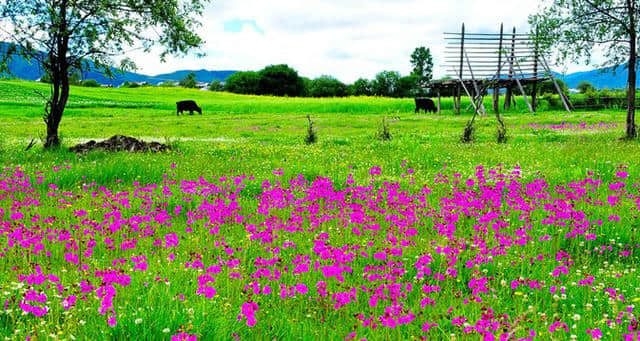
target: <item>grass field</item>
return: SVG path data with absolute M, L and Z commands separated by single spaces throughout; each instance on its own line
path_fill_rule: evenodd
M 49 90 L 45 84 L 18 81 L 0 81 L 0 159 L 4 170 L 0 176 L 0 266 L 6 270 L 0 273 L 0 336 L 19 339 L 27 337 L 169 339 L 193 334 L 202 339 L 342 339 L 346 337 L 374 339 L 464 339 L 484 336 L 549 339 L 586 338 L 602 334 L 607 340 L 638 332 L 633 304 L 640 301 L 637 247 L 640 175 L 638 142 L 623 142 L 624 111 L 579 112 L 568 114 L 541 104 L 542 112 L 529 115 L 523 102 L 504 114 L 509 139 L 506 144 L 495 144 L 496 124 L 492 116 L 479 118 L 474 144 L 458 143 L 470 112 L 455 116 L 447 99 L 442 114 L 413 114 L 413 100 L 374 98 L 316 99 L 256 97 L 174 88 L 105 89 L 75 87 L 60 128 L 64 146 L 119 134 L 170 143 L 176 150 L 165 154 L 91 153 L 79 156 L 64 150 L 44 151 L 39 146 L 24 152 L 27 143 L 43 133 L 41 92 Z M 204 109 L 203 116 L 175 116 L 175 101 L 194 98 Z M 304 144 L 307 114 L 317 123 L 319 142 L 310 146 Z M 383 117 L 390 122 L 392 141 L 376 139 Z

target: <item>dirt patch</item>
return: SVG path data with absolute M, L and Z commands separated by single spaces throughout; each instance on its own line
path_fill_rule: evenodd
M 85 143 L 76 145 L 70 148 L 70 152 L 85 153 L 95 150 L 101 150 L 113 152 L 125 151 L 130 152 L 162 152 L 170 150 L 170 146 L 157 142 L 145 142 L 136 138 L 119 135 L 114 135 L 114 136 L 106 140 L 98 142 L 91 140 Z

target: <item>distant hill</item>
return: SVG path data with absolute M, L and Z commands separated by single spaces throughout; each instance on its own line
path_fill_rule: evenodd
M 593 84 L 598 89 L 625 89 L 627 85 L 627 70 L 626 64 L 615 68 L 605 68 L 592 70 L 590 71 L 578 72 L 565 75 L 558 75 L 558 77 L 567 83 L 569 88 L 576 88 L 581 81 L 585 80 Z
M 202 69 L 200 70 L 181 70 L 170 73 L 162 74 L 151 76 L 133 72 L 117 73 L 113 79 L 108 78 L 97 72 L 87 72 L 83 75 L 83 79 L 93 79 L 102 84 L 109 85 L 118 86 L 126 81 L 133 82 L 147 82 L 151 84 L 156 84 L 168 81 L 178 81 L 184 78 L 188 74 L 192 72 L 196 74 L 197 81 L 202 82 L 209 83 L 214 80 L 223 81 L 237 71 L 230 70 L 214 71 Z M 621 89 L 626 88 L 627 71 L 624 65 L 617 68 L 611 68 L 597 69 L 589 71 L 573 73 L 564 75 L 560 74 L 555 75 L 564 81 L 571 88 L 576 88 L 580 81 L 586 80 L 593 84 L 596 88 L 601 89 L 607 88 L 612 89 Z M 9 69 L 11 72 L 11 76 L 28 80 L 36 80 L 42 77 L 43 71 L 39 68 L 37 64 L 33 64 L 16 55 L 9 64 Z M 0 54 L 7 50 L 8 43 L 0 42 Z
M 201 70 L 183 70 L 170 73 L 152 76 L 131 72 L 121 72 L 114 68 L 114 78 L 110 78 L 106 77 L 99 72 L 92 71 L 83 73 L 83 79 L 93 79 L 102 84 L 107 85 L 118 86 L 126 81 L 131 82 L 147 82 L 151 84 L 156 84 L 168 81 L 178 81 L 182 79 L 191 72 L 195 72 L 197 81 L 202 82 L 209 83 L 214 80 L 224 81 L 228 77 L 237 71 L 230 70 L 219 71 Z M 10 75 L 3 75 L 28 80 L 38 80 L 43 76 L 44 72 L 34 61 L 28 61 L 22 57 L 15 55 L 9 63 L 8 67 L 10 71 Z M 0 42 L 0 54 L 6 53 L 9 44 L 4 42 Z

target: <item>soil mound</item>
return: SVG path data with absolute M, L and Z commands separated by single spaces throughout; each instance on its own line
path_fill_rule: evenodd
M 170 146 L 157 142 L 145 142 L 136 138 L 119 135 L 115 135 L 108 139 L 97 143 L 95 140 L 91 140 L 85 143 L 79 144 L 70 148 L 70 151 L 78 153 L 86 153 L 95 150 L 103 150 L 113 152 L 125 151 L 130 152 L 162 152 L 170 150 Z

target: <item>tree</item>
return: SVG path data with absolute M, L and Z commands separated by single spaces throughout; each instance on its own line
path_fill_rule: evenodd
M 550 94 L 557 94 L 556 88 L 552 80 L 547 80 L 540 83 L 537 88 L 537 94 L 541 95 Z M 569 89 L 565 82 L 560 79 L 556 79 L 556 82 L 562 91 L 562 92 L 567 97 L 569 93 Z M 528 87 L 531 88 L 531 86 Z
M 204 6 L 209 0 L 167 1 L 161 0 L 0 0 L 0 40 L 9 40 L 12 44 L 8 53 L 0 57 L 5 68 L 11 56 L 16 54 L 37 62 L 51 79 L 51 92 L 45 107 L 44 120 L 47 126 L 46 148 L 59 146 L 58 130 L 70 93 L 70 72 L 75 69 L 82 72 L 96 69 L 110 77 L 114 73 L 112 56 L 121 55 L 137 45 L 148 52 L 152 46 L 159 45 L 164 47 L 160 56 L 163 61 L 167 55 L 186 54 L 190 49 L 200 46 L 202 41 L 196 32 L 197 22 L 194 18 L 202 14 Z M 122 69 L 134 68 L 133 63 L 125 58 L 120 65 Z
M 357 80 L 356 80 L 352 86 L 352 94 L 355 96 L 371 96 L 372 94 L 372 85 L 370 81 L 366 79 L 362 78 L 361 78 Z
M 431 81 L 433 77 L 433 59 L 429 48 L 423 47 L 417 47 L 411 55 L 411 63 L 413 67 L 412 75 L 415 77 L 416 83 L 415 87 L 418 95 L 424 95 L 425 89 Z
M 330 76 L 322 76 L 311 81 L 309 89 L 309 96 L 314 97 L 343 97 L 347 96 L 348 92 L 347 86 L 343 83 L 335 78 Z
M 253 71 L 249 71 L 245 72 L 237 72 L 228 77 L 225 82 L 225 90 L 232 93 L 241 94 L 250 94 L 254 95 L 259 93 L 260 81 L 260 77 L 258 73 Z
M 219 92 L 224 90 L 224 85 L 218 80 L 214 80 L 209 84 L 208 88 L 210 91 Z
M 558 52 L 558 59 L 575 61 L 582 60 L 590 61 L 594 47 L 599 46 L 605 51 L 606 60 L 605 65 L 618 66 L 626 62 L 628 70 L 627 89 L 627 109 L 626 138 L 631 139 L 638 137 L 635 122 L 635 100 L 636 86 L 638 23 L 639 11 L 638 0 L 554 0 L 538 14 L 530 16 L 529 21 L 532 27 L 537 27 L 539 43 L 545 48 L 555 47 Z
M 79 85 L 83 86 L 84 87 L 100 87 L 101 85 L 96 80 L 92 79 L 88 79 L 80 82 Z
M 296 97 L 304 95 L 305 91 L 304 80 L 299 76 L 297 71 L 285 64 L 281 64 L 279 65 L 271 65 L 266 67 L 258 72 L 260 77 L 259 82 L 259 94 L 265 95 L 284 96 Z
M 187 74 L 179 83 L 180 86 L 186 88 L 196 88 L 197 84 L 196 76 L 195 73 L 191 72 L 192 73 Z
M 396 97 L 398 89 L 398 83 L 400 78 L 400 74 L 395 71 L 382 71 L 376 75 L 375 79 L 372 83 L 372 93 L 377 96 L 392 97 Z
M 396 94 L 395 92 L 395 97 L 406 98 L 410 97 L 421 96 L 426 93 L 423 88 L 418 86 L 418 79 L 414 74 L 402 77 L 398 80 L 398 84 Z
M 577 89 L 581 92 L 579 93 L 584 94 L 591 91 L 594 91 L 595 89 L 592 83 L 591 83 L 587 81 L 580 81 L 577 86 Z

